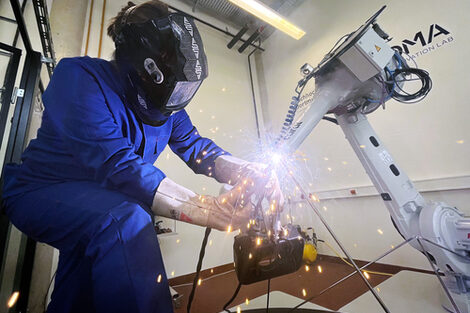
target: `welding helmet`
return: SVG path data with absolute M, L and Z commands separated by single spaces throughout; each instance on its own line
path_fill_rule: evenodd
M 191 100 L 208 74 L 207 60 L 204 51 L 201 37 L 192 18 L 182 14 L 174 13 L 164 17 L 157 18 L 141 23 L 126 23 L 116 41 L 116 62 L 126 68 L 128 78 L 137 95 L 137 101 L 129 101 L 131 108 L 144 123 L 156 126 L 163 124 L 174 111 L 182 110 Z

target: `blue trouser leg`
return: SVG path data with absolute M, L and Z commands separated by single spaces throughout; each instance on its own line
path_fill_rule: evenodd
M 152 220 L 147 207 L 141 203 L 121 193 L 103 188 L 93 182 L 69 182 L 49 186 L 6 200 L 6 211 L 15 226 L 34 239 L 52 245 L 60 250 L 60 258 L 55 287 L 48 312 L 111 312 L 115 313 L 126 312 L 159 312 L 164 313 L 173 311 L 162 258 Z M 156 281 L 161 274 L 161 283 Z

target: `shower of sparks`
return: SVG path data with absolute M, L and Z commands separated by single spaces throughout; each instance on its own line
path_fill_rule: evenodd
M 307 293 L 305 289 L 302 289 L 302 294 L 305 298 L 307 294 Z
M 310 269 L 308 265 L 305 265 L 305 270 L 307 273 Z
M 364 271 L 363 272 L 364 276 L 368 279 L 370 279 L 370 276 L 368 272 Z
M 383 235 L 384 232 L 380 229 L 377 229 L 377 232 L 381 235 Z
M 265 134 L 263 138 L 259 139 L 254 128 L 235 129 L 233 133 L 227 133 L 227 139 L 230 138 L 237 150 L 237 155 L 248 161 L 266 164 L 272 173 L 276 175 L 283 193 L 285 201 L 282 208 L 278 201 L 274 202 L 270 199 L 262 204 L 262 211 L 270 215 L 278 214 L 282 211 L 280 224 L 297 223 L 302 227 L 310 225 L 316 218 L 307 202 L 320 202 L 315 192 L 317 188 L 321 188 L 320 180 L 322 175 L 326 176 L 316 160 L 299 150 L 292 153 L 286 153 L 281 146 L 273 146 L 278 134 Z M 242 196 L 234 190 L 221 199 L 222 203 L 232 203 L 234 197 L 238 197 L 237 206 L 244 206 L 255 199 L 247 195 Z M 221 133 L 227 131 L 213 115 L 213 121 L 205 131 L 210 128 Z M 255 181 L 249 180 L 245 177 L 238 177 L 243 179 L 243 188 L 250 186 L 255 190 L 263 188 L 257 185 Z M 240 226 L 234 220 L 226 225 L 227 233 L 238 230 Z M 203 151 L 194 161 L 199 164 L 203 163 L 202 160 L 211 152 Z M 259 222 L 253 219 L 242 226 L 252 230 Z M 209 198 L 201 196 L 199 201 L 206 204 Z M 277 233 L 269 231 L 268 237 L 274 237 Z M 261 244 L 260 240 L 255 240 L 257 245 Z M 294 176 L 299 185 L 292 179 Z M 287 229 L 283 235 L 287 235 Z M 209 245 L 213 244 L 209 240 Z M 302 196 L 305 191 L 305 197 Z
M 319 264 L 317 267 L 318 272 L 321 273 L 323 272 L 323 270 L 321 266 Z
M 18 293 L 17 291 L 13 293 L 10 297 L 7 303 L 8 308 L 9 308 L 13 307 L 16 303 L 19 297 L 19 291 Z
M 245 299 L 245 304 L 248 305 L 249 305 L 249 301 L 250 302 L 248 298 Z
M 160 273 L 157 278 L 157 283 L 160 283 L 162 279 L 162 275 Z
M 202 279 L 199 279 L 197 284 L 200 285 L 201 285 L 202 281 Z

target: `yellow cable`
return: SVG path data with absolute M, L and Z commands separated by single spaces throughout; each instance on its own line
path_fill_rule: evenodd
M 322 241 L 329 247 L 330 251 L 331 250 L 345 263 L 352 267 L 354 267 L 352 264 L 345 259 L 338 253 L 336 249 L 335 249 L 325 240 Z M 393 274 L 381 272 L 371 271 L 367 270 L 363 270 L 363 272 L 366 272 L 370 274 L 374 274 L 388 276 L 393 276 Z

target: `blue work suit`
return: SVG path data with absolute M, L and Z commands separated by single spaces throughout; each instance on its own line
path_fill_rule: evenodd
M 173 312 L 166 275 L 150 209 L 155 192 L 165 174 L 152 164 L 167 145 L 196 173 L 210 176 L 216 158 L 226 152 L 209 139 L 200 136 L 184 110 L 175 113 L 160 127 L 143 124 L 129 107 L 130 101 L 137 101 L 137 94 L 131 90 L 125 78 L 110 61 L 86 57 L 61 59 L 43 96 L 45 110 L 37 138 L 32 140 L 22 156 L 22 163 L 18 165 L 9 164 L 6 168 L 3 194 L 6 212 L 14 225 L 33 239 L 50 244 L 61 251 L 54 290 L 48 312 L 127 312 Z

